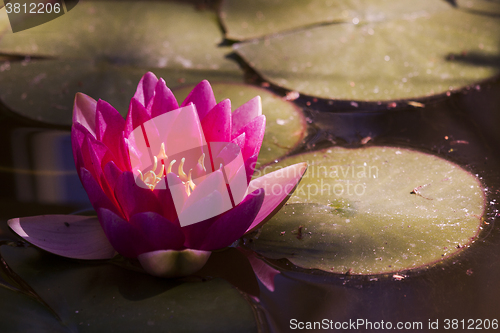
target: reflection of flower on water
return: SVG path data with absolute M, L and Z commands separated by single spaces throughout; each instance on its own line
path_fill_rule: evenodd
M 250 181 L 264 136 L 265 118 L 261 113 L 260 97 L 252 99 L 231 113 L 230 100 L 224 100 L 217 104 L 209 83 L 204 81 L 197 85 L 180 106 L 162 79 L 158 79 L 151 73 L 146 73 L 140 81 L 125 120 L 110 104 L 102 100 L 96 101 L 83 94 L 77 94 L 74 107 L 72 134 L 73 153 L 78 174 L 99 218 L 75 216 L 45 216 L 13 219 L 8 222 L 14 231 L 30 242 L 50 252 L 69 257 L 84 259 L 102 259 L 114 257 L 115 251 L 126 257 L 138 258 L 145 270 L 154 275 L 171 277 L 190 274 L 203 266 L 212 251 L 229 246 L 244 234 L 260 226 L 289 195 L 305 171 L 306 163 L 290 166 L 289 178 L 272 173 Z M 227 169 L 225 163 L 240 155 L 240 168 Z M 275 184 L 284 190 L 278 193 L 267 190 L 269 184 Z M 139 127 L 146 140 L 141 144 L 139 137 L 132 135 Z M 243 179 L 244 186 L 233 187 L 232 179 Z M 182 218 L 187 218 L 192 223 L 181 223 Z M 169 121 L 156 122 L 167 117 Z M 189 158 L 190 151 L 195 158 Z

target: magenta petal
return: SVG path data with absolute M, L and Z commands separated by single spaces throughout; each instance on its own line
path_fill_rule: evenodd
M 265 131 L 265 125 L 266 119 L 264 115 L 260 115 L 252 121 L 246 125 L 233 135 L 233 139 L 242 133 L 246 133 L 245 142 L 245 146 L 243 150 L 243 156 L 244 160 L 245 160 L 259 152 L 261 146 Z
M 84 126 L 79 123 L 73 123 L 71 131 L 71 136 L 72 150 L 75 163 L 77 170 L 82 166 L 84 162 L 82 153 L 81 148 L 85 139 L 87 135 L 91 136 L 92 135 Z
M 125 125 L 124 132 L 124 136 L 128 138 L 130 134 L 133 130 L 141 125 L 147 121 L 151 119 L 151 115 L 145 107 L 135 97 L 132 98 L 130 103 Z
M 157 77 L 151 72 L 147 72 L 141 79 L 136 90 L 136 92 L 133 97 L 138 100 L 142 105 L 146 107 L 150 102 L 153 97 L 155 92 L 155 88 L 158 81 Z
M 79 173 L 82 184 L 86 192 L 93 207 L 96 211 L 100 208 L 105 208 L 110 210 L 120 215 L 121 215 L 120 209 L 113 202 L 105 193 L 102 188 L 99 184 L 94 178 L 88 170 L 82 167 Z
M 170 221 L 174 221 L 178 226 L 179 224 L 177 220 L 178 217 L 171 191 L 168 185 L 162 186 L 165 188 L 158 188 L 158 184 L 157 187 L 152 191 L 156 197 L 162 209 L 162 216 L 166 217 Z M 182 206 L 187 198 L 185 190 L 181 195 L 176 198 L 180 200 L 180 206 Z M 178 185 L 183 182 L 174 174 L 170 173 L 171 177 L 175 177 L 178 182 L 174 183 Z M 164 178 L 161 182 L 165 182 Z
M 245 133 L 243 133 L 238 136 L 234 138 L 233 139 L 231 142 L 238 145 L 239 146 L 242 153 L 245 147 L 246 136 Z
M 130 220 L 130 223 L 137 227 L 144 235 L 150 245 L 153 249 L 153 251 L 160 250 L 179 250 L 183 249 L 184 239 L 184 235 L 181 229 L 181 227 L 173 223 L 161 215 L 151 212 L 146 212 L 133 215 Z
M 262 115 L 262 107 L 261 100 L 260 96 L 257 96 L 247 102 L 236 109 L 232 115 L 232 132 L 236 133 L 241 130 L 244 126 L 250 122 L 255 118 Z
M 71 215 L 45 215 L 12 219 L 8 221 L 9 227 L 20 236 L 30 243 L 44 250 L 61 256 L 78 259 L 98 260 L 99 259 L 111 259 L 115 254 L 115 250 L 109 242 L 106 237 L 97 218 L 95 217 Z
M 95 123 L 96 106 L 97 102 L 92 98 L 82 93 L 77 93 L 75 96 L 73 112 L 73 124 L 78 123 L 82 124 L 94 137 L 96 136 L 95 131 L 96 124 Z
M 116 162 L 124 169 L 123 160 L 123 148 L 122 135 L 125 124 L 125 120 L 110 104 L 102 100 L 97 101 L 96 120 L 96 139 L 100 141 L 105 145 L 106 145 L 116 158 Z
M 247 231 L 247 233 L 257 228 L 274 215 L 281 206 L 293 192 L 301 179 L 307 168 L 307 163 L 303 162 L 275 171 L 258 178 L 251 181 L 248 188 L 248 192 L 254 191 L 260 188 L 264 190 L 265 196 L 264 201 L 257 216 Z
M 203 119 L 201 123 L 205 136 L 207 142 L 229 142 L 231 138 L 231 103 L 229 99 L 225 99 L 219 103 L 213 108 L 208 113 Z
M 97 103 L 96 110 L 96 139 L 101 141 L 107 145 L 108 147 L 113 146 L 116 135 L 122 132 L 122 130 L 125 124 L 125 119 L 108 103 L 100 99 Z M 106 144 L 110 142 L 110 145 Z
M 183 186 L 182 187 L 183 183 L 182 181 L 175 173 L 171 172 L 172 173 L 167 174 L 167 180 L 170 193 L 171 196 L 175 196 L 177 201 L 178 207 L 178 213 L 180 213 L 185 204 L 185 203 L 188 198 L 188 196 Z M 158 196 L 159 200 L 161 200 L 161 196 Z M 163 201 L 160 201 L 160 204 L 163 204 Z
M 103 171 L 105 177 L 108 185 L 111 189 L 114 189 L 122 172 L 116 165 L 113 161 L 110 161 L 104 166 Z
M 223 193 L 227 191 L 227 189 L 223 174 L 220 170 L 216 170 L 215 172 L 211 173 L 193 190 L 191 194 L 187 199 L 184 205 L 183 210 L 187 210 L 190 206 L 196 207 L 196 203 L 204 199 L 215 190 L 219 192 L 219 193 Z
M 95 180 L 103 187 L 103 183 L 101 180 L 103 174 L 101 165 L 105 165 L 106 164 L 113 159 L 112 153 L 108 149 L 105 145 L 89 136 L 86 136 L 82 145 L 81 153 L 82 153 L 84 167 L 91 173 Z M 109 196 L 110 192 L 105 189 L 105 193 L 106 191 Z
M 208 229 L 204 238 L 204 241 L 195 249 L 210 251 L 223 248 L 230 245 L 244 234 L 255 218 L 264 201 L 264 192 L 259 190 L 255 191 L 256 192 L 251 193 L 236 207 L 225 213 L 214 222 Z
M 247 257 L 251 265 L 254 272 L 257 277 L 261 282 L 269 291 L 273 292 L 275 289 L 274 279 L 276 275 L 280 273 L 279 271 L 273 268 L 260 259 L 254 255 Z
M 165 81 L 161 77 L 157 83 L 155 89 L 155 95 L 153 99 L 151 111 L 151 117 L 153 118 L 157 116 L 161 115 L 165 113 L 179 108 L 177 101 L 175 97 L 171 91 L 166 85 Z
M 155 195 L 150 189 L 141 187 L 137 184 L 132 172 L 126 171 L 119 176 L 115 189 L 115 196 L 125 215 L 128 219 L 136 214 L 144 212 L 155 212 L 161 215 L 161 207 Z
M 109 210 L 105 209 L 99 209 L 97 211 L 100 223 L 109 241 L 116 250 L 117 252 L 126 257 L 135 258 L 139 255 L 146 252 L 153 251 L 147 240 L 139 229 Z
M 199 119 L 202 120 L 209 111 L 216 105 L 216 101 L 211 87 L 208 81 L 203 80 L 191 91 L 184 101 L 181 106 L 186 106 L 192 103 L 195 105 L 198 112 Z
M 245 168 L 247 179 L 247 184 L 250 182 L 256 168 L 257 164 L 258 154 L 255 154 L 247 159 L 246 161 L 245 159 Z

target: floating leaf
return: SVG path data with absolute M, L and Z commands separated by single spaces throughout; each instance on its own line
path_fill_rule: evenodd
M 448 8 L 444 1 L 426 0 L 421 1 L 405 0 L 345 0 L 341 1 L 309 0 L 283 2 L 278 0 L 249 0 L 245 1 L 231 0 L 224 0 L 221 5 L 220 14 L 221 20 L 226 30 L 226 38 L 238 40 L 256 38 L 271 34 L 327 23 L 352 22 L 352 20 L 365 21 L 380 21 L 390 17 L 419 15 L 424 11 L 428 13 L 442 10 Z
M 8 68 L 0 77 L 0 99 L 7 108 L 25 117 L 42 122 L 59 125 L 71 125 L 74 96 L 78 92 L 82 92 L 96 99 L 103 99 L 110 103 L 123 115 L 127 113 L 130 100 L 135 92 L 138 83 L 144 73 L 151 69 L 159 77 L 163 77 L 170 88 L 188 83 L 198 83 L 204 79 L 242 81 L 242 74 L 238 71 L 224 70 L 193 70 L 158 68 L 141 68 L 117 66 L 105 62 L 99 63 L 82 60 L 38 60 L 26 62 L 10 62 Z
M 33 248 L 15 248 L 3 246 L 1 250 L 3 256 L 9 264 L 49 305 L 73 331 L 84 332 L 157 332 L 161 331 L 184 332 L 256 332 L 257 328 L 253 313 L 249 305 L 239 292 L 224 280 L 216 279 L 205 282 L 184 282 L 157 278 L 144 274 L 127 270 L 108 264 L 83 264 L 40 252 Z M 14 316 L 10 324 L 13 326 L 25 324 L 17 321 L 26 321 L 26 317 Z M 37 317 L 45 314 L 38 309 L 33 309 Z M 8 304 L 9 300 L 3 297 L 0 305 Z M 16 312 L 24 309 L 14 308 Z
M 275 165 L 269 171 L 299 162 L 308 161 L 309 168 L 288 204 L 272 219 L 262 227 L 262 232 L 248 244 L 250 248 L 269 258 L 286 258 L 299 267 L 321 269 L 329 272 L 359 274 L 377 274 L 410 269 L 433 263 L 458 252 L 472 242 L 478 233 L 484 211 L 485 198 L 479 180 L 458 166 L 435 156 L 405 149 L 384 147 L 374 147 L 358 149 L 334 148 L 290 157 Z
M 418 15 L 393 17 L 379 21 L 344 23 L 316 27 L 234 45 L 236 52 L 265 79 L 283 87 L 313 96 L 349 100 L 372 101 L 417 98 L 443 93 L 449 90 L 457 89 L 494 76 L 500 73 L 500 20 L 494 15 L 482 14 L 445 4 L 449 9 L 431 13 L 423 12 Z
M 216 46 L 223 40 L 214 13 L 209 11 L 197 11 L 194 6 L 169 2 L 147 1 L 137 2 L 109 1 L 91 2 L 81 2 L 72 10 L 59 18 L 28 30 L 15 33 L 4 32 L 0 39 L 0 53 L 73 59 L 87 59 L 104 60 L 116 64 L 141 66 L 145 67 L 197 69 L 238 69 L 237 64 L 225 58 L 228 48 Z
M 197 11 L 192 4 L 151 1 L 136 2 L 120 1 L 104 1 L 100 2 L 80 2 L 68 13 L 54 20 L 24 31 L 12 33 L 7 28 L 0 35 L 0 54 L 26 56 L 24 61 L 6 60 L 0 64 L 0 99 L 7 108 L 23 116 L 36 120 L 59 125 L 71 125 L 71 113 L 75 92 L 83 92 L 97 99 L 105 99 L 125 115 L 138 81 L 145 72 L 152 71 L 165 79 L 170 88 L 183 84 L 199 82 L 204 79 L 242 81 L 244 76 L 238 65 L 225 56 L 233 50 L 227 46 L 219 46 L 223 39 L 215 13 L 208 11 Z
M 215 96 L 218 102 L 224 99 L 231 99 L 231 106 L 233 111 L 243 104 L 256 96 L 261 96 L 263 113 L 266 117 L 266 130 L 262 146 L 260 152 L 257 167 L 264 165 L 286 154 L 295 148 L 302 140 L 306 134 L 306 124 L 304 115 L 298 107 L 292 103 L 287 101 L 265 89 L 249 85 L 237 83 L 213 83 L 212 86 Z M 193 88 L 195 86 L 187 86 L 173 91 L 178 100 L 183 100 Z

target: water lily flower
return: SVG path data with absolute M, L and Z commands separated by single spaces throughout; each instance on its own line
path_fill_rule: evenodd
M 72 131 L 73 153 L 77 171 L 97 216 L 51 215 L 10 219 L 8 223 L 12 230 L 29 242 L 49 252 L 67 257 L 81 259 L 110 259 L 118 253 L 125 257 L 137 258 L 146 271 L 154 275 L 168 277 L 188 275 L 200 269 L 206 262 L 211 252 L 231 245 L 243 235 L 257 228 L 273 215 L 292 193 L 307 168 L 305 163 L 294 165 L 251 180 L 265 131 L 265 117 L 262 113 L 260 97 L 255 97 L 232 112 L 230 100 L 224 100 L 217 104 L 210 84 L 206 81 L 200 82 L 180 105 L 163 80 L 148 72 L 142 78 L 132 99 L 125 119 L 108 103 L 102 100 L 96 101 L 81 92 L 75 96 Z

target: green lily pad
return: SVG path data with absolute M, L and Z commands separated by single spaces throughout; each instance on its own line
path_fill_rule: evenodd
M 500 21 L 496 16 L 446 5 L 446 10 L 407 16 L 403 15 L 378 21 L 343 23 L 316 27 L 234 45 L 236 52 L 265 79 L 285 88 L 297 91 L 303 94 L 321 97 L 348 100 L 373 101 L 418 98 L 443 93 L 449 90 L 457 89 L 500 74 Z
M 257 168 L 285 155 L 292 150 L 302 141 L 306 134 L 306 121 L 301 109 L 294 104 L 285 100 L 269 91 L 259 87 L 237 83 L 213 83 L 212 86 L 217 102 L 226 99 L 230 99 L 233 111 L 240 106 L 256 96 L 260 96 L 262 101 L 262 109 L 263 113 L 266 117 L 266 130 L 259 156 L 257 163 Z M 174 94 L 179 101 L 182 101 L 194 87 L 193 85 L 173 90 Z
M 135 2 L 121 1 L 104 1 L 98 2 L 90 1 L 79 3 L 74 9 L 57 19 L 24 31 L 15 33 L 5 32 L 0 36 L 0 53 L 61 58 L 106 60 L 112 63 L 163 68 L 222 69 L 239 69 L 237 64 L 225 58 L 230 48 L 216 46 L 223 41 L 215 13 L 208 11 L 197 11 L 193 5 L 168 2 L 148 1 Z
M 223 280 L 215 279 L 205 282 L 186 282 L 156 278 L 148 275 L 123 269 L 109 264 L 83 263 L 67 260 L 45 253 L 33 248 L 14 248 L 2 245 L 1 252 L 3 257 L 13 270 L 25 280 L 72 331 L 85 332 L 167 332 L 257 332 L 257 325 L 250 305 L 235 288 Z M 36 303 L 28 309 L 14 307 L 23 306 L 27 301 L 13 303 L 13 310 L 0 315 L 1 323 L 9 321 L 12 326 L 25 325 L 26 317 L 17 314 L 34 312 L 36 318 L 40 317 L 53 325 L 46 316 L 46 310 L 37 308 Z M 0 305 L 9 304 L 10 299 L 2 298 Z M 7 314 L 13 312 L 17 315 L 7 318 Z
M 149 70 L 164 78 L 170 88 L 183 84 L 199 82 L 204 79 L 243 81 L 243 73 L 237 64 L 226 57 L 233 50 L 229 46 L 218 46 L 223 39 L 215 12 L 196 10 L 192 4 L 151 1 L 131 2 L 125 1 L 79 2 L 70 12 L 54 20 L 27 30 L 11 33 L 9 28 L 0 33 L 0 54 L 39 57 L 21 61 L 5 61 L 0 64 L 0 100 L 9 109 L 25 117 L 56 125 L 70 125 L 75 92 L 83 92 L 97 99 L 101 98 L 109 102 L 123 114 L 127 112 L 129 102 L 142 75 Z
M 36 60 L 27 62 L 10 62 L 8 66 L 9 70 L 4 71 L 0 77 L 0 99 L 6 107 L 20 115 L 34 120 L 57 125 L 71 125 L 74 96 L 78 92 L 82 92 L 97 100 L 101 99 L 105 100 L 115 107 L 122 115 L 126 115 L 130 101 L 135 91 L 140 78 L 149 70 L 153 71 L 158 77 L 164 78 L 170 88 L 189 83 L 198 83 L 204 79 L 213 80 L 222 80 L 243 81 L 242 75 L 239 71 L 223 70 L 192 70 L 161 68 L 144 68 L 116 66 L 105 62 L 98 63 L 84 60 Z
M 261 172 L 270 172 L 282 167 L 307 160 L 309 167 L 301 182 L 285 207 L 263 227 L 257 237 L 247 244 L 258 253 L 272 259 L 287 258 L 295 265 L 305 268 L 314 268 L 336 273 L 365 274 L 378 274 L 411 269 L 431 264 L 457 253 L 469 245 L 478 234 L 484 211 L 485 197 L 479 180 L 457 165 L 435 156 L 402 148 L 376 147 L 353 149 L 334 147 L 320 151 L 307 153 L 288 158 Z
M 315 25 L 329 23 L 350 22 L 354 19 L 360 22 L 367 21 L 380 21 L 389 17 L 419 15 L 423 12 L 430 13 L 446 9 L 450 6 L 443 1 L 427 0 L 422 1 L 402 0 L 345 0 L 341 1 L 309 0 L 292 1 L 266 0 L 250 0 L 246 1 L 230 0 L 224 0 L 221 5 L 220 14 L 221 21 L 226 29 L 226 38 L 238 40 L 250 39 L 300 28 L 305 28 Z

